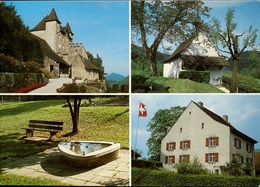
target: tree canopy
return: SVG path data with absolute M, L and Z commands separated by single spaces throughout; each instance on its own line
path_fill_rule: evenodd
M 182 41 L 186 38 L 189 37 L 194 29 L 194 23 L 199 16 L 204 16 L 209 17 L 208 13 L 210 9 L 204 5 L 203 1 L 163 1 L 157 0 L 155 1 L 131 1 L 131 18 L 132 38 L 132 42 L 134 38 L 135 39 L 142 44 L 142 48 L 143 47 L 150 62 L 150 70 L 152 75 L 157 75 L 156 56 L 157 51 L 160 45 L 163 46 L 163 42 L 166 41 L 170 42 L 170 43 Z
M 235 10 L 234 8 L 229 8 L 227 11 L 225 19 L 225 25 L 223 26 L 222 27 L 221 22 L 219 19 L 215 18 L 212 19 L 212 24 L 211 28 L 212 35 L 212 39 L 215 45 L 218 49 L 220 51 L 226 53 L 228 53 L 231 57 L 233 61 L 232 66 L 232 79 L 230 91 L 232 93 L 234 93 L 237 85 L 238 67 L 239 58 L 246 48 L 250 47 L 252 48 L 254 47 L 257 35 L 257 29 L 254 29 L 252 25 L 249 28 L 249 29 L 239 34 L 236 34 L 237 24 L 234 20 L 234 16 Z M 240 40 L 242 37 L 244 41 L 240 42 Z
M 148 131 L 152 132 L 150 137 L 147 141 L 148 151 L 149 156 L 150 154 L 150 159 L 155 161 L 159 161 L 160 159 L 161 140 L 165 137 L 171 128 L 176 122 L 185 109 L 187 107 L 174 106 L 176 107 L 172 107 L 169 109 L 161 109 L 157 111 L 151 120 L 148 124 Z
M 40 64 L 43 64 L 43 54 L 39 42 L 33 38 L 27 26 L 26 27 L 15 9 L 15 7 L 11 5 L 7 6 L 4 2 L 0 2 L 0 7 L 0 53 L 11 56 L 17 59 L 17 60 L 25 62 L 30 61 L 34 61 Z

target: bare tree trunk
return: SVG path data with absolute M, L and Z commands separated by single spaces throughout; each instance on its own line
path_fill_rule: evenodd
M 72 134 L 77 133 L 78 133 L 78 128 L 79 118 L 80 106 L 82 98 L 79 96 L 73 96 L 74 101 L 74 105 L 72 108 L 72 104 L 70 102 L 69 95 L 67 98 L 67 102 L 70 110 L 72 121 L 73 128 L 72 130 Z
M 237 59 L 233 59 L 233 63 L 232 68 L 233 69 L 232 72 L 232 77 L 231 82 L 230 93 L 235 93 L 236 91 L 237 84 L 238 74 L 238 64 L 239 60 L 236 58 Z

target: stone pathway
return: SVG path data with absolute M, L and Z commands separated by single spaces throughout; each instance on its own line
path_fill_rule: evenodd
M 30 92 L 28 93 L 57 93 L 56 90 L 58 88 L 62 87 L 63 85 L 63 83 L 72 83 L 72 79 L 70 78 L 58 78 L 56 79 L 49 79 L 49 83 L 46 85 L 37 89 L 33 90 Z M 76 80 L 76 83 L 80 83 L 84 81 L 81 80 Z
M 222 86 L 216 86 L 216 87 L 226 93 L 230 93 L 230 91 L 224 87 Z
M 74 167 L 68 164 L 62 159 L 59 151 L 57 147 L 56 147 L 34 155 L 24 158 L 11 158 L 0 162 L 0 172 L 24 176 L 33 177 L 40 177 L 58 180 L 65 183 L 71 184 L 77 186 L 101 186 L 109 185 L 118 186 L 116 185 L 125 186 L 129 186 L 130 178 L 129 150 L 123 149 L 120 150 L 118 159 L 101 166 L 91 169 L 83 169 Z

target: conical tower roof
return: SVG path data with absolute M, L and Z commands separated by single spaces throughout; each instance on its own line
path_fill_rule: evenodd
M 47 22 L 50 21 L 58 21 L 56 22 L 61 23 L 59 20 L 54 8 L 53 8 L 51 12 L 45 21 Z
M 54 9 L 54 7 L 51 12 L 48 16 L 44 17 L 44 19 L 43 19 L 32 29 L 31 30 L 31 31 L 35 31 L 44 30 L 46 29 L 46 22 L 55 21 L 56 21 L 60 24 L 62 23 L 60 22 Z

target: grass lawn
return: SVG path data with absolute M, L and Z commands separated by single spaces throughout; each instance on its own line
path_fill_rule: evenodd
M 72 186 L 65 183 L 60 182 L 56 180 L 43 178 L 38 177 L 30 178 L 32 177 L 19 176 L 8 174 L 1 174 L 0 177 L 0 184 L 2 185 L 6 184 L 19 185 L 26 185 L 26 186 L 30 185 L 35 186 L 41 184 L 39 185 L 46 186 Z
M 90 140 L 111 141 L 121 143 L 121 148 L 125 148 L 129 149 L 129 105 L 121 105 L 113 106 L 103 105 L 101 101 L 97 106 L 88 106 L 80 108 L 79 133 L 70 137 L 63 137 L 72 131 L 72 123 L 69 109 L 66 105 L 66 99 L 62 99 L 60 100 L 46 100 L 34 101 L 12 102 L 8 102 L 0 103 L 0 148 L 1 152 L 0 157 L 0 161 L 12 157 L 25 157 L 43 151 L 48 148 L 55 147 L 60 141 L 71 140 Z M 29 119 L 64 121 L 64 129 L 55 136 L 54 135 L 52 143 L 38 142 L 30 143 L 20 139 L 21 137 L 25 135 L 25 130 L 21 127 L 27 127 Z M 10 184 L 14 185 L 18 184 L 29 185 L 35 185 L 39 184 L 46 185 L 65 185 L 57 181 L 48 179 L 24 177 L 6 174 L 1 173 L 0 176 L 0 184 Z M 49 133 L 34 132 L 34 136 L 40 136 L 49 137 Z M 82 100 L 82 103 L 87 102 L 87 100 Z M 127 104 L 129 101 L 127 98 Z
M 178 79 L 159 77 L 151 77 L 148 81 L 154 82 L 160 84 L 161 84 L 167 87 L 169 86 L 170 87 L 169 92 L 172 93 L 225 93 L 214 86 L 209 84 L 202 83 L 198 83 L 187 79 Z
M 60 99 L 62 100 L 45 100 L 39 101 L 17 102 L 9 102 L 0 104 L 0 135 L 1 149 L 0 160 L 10 157 L 19 157 L 34 154 L 52 146 L 56 146 L 56 144 L 52 144 L 40 143 L 32 148 L 31 144 L 19 139 L 21 137 L 25 135 L 25 130 L 21 127 L 27 127 L 29 119 L 64 121 L 64 128 L 65 129 L 52 138 L 56 142 L 67 140 L 94 140 L 119 142 L 121 144 L 121 148 L 129 148 L 129 106 L 95 106 L 81 107 L 80 110 L 79 129 L 79 133 L 70 137 L 64 137 L 62 136 L 72 131 L 72 123 L 69 108 L 63 106 L 66 104 L 66 100 Z M 40 132 L 35 132 L 33 136 L 43 136 L 48 137 L 50 133 Z

